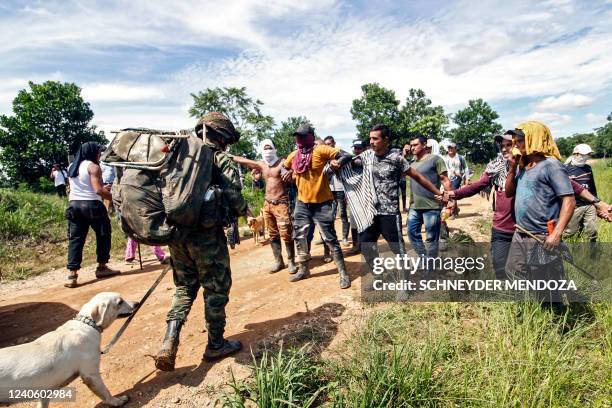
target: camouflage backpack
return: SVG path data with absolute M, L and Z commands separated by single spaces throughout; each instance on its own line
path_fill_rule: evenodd
M 183 233 L 194 228 L 211 226 L 218 222 L 218 194 L 213 182 L 213 150 L 198 138 L 187 132 L 166 132 L 140 128 L 138 129 L 125 129 L 118 133 L 102 156 L 102 161 L 116 167 L 117 175 L 112 188 L 113 202 L 121 217 L 122 229 L 132 238 L 147 245 L 165 245 L 181 238 Z

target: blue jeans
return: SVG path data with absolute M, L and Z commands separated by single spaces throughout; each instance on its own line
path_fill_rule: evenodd
M 428 257 L 437 257 L 438 253 L 438 243 L 440 234 L 441 222 L 441 210 L 424 210 L 410 209 L 408 216 L 407 226 L 409 239 L 416 252 L 420 255 L 424 254 Z M 425 223 L 427 249 L 426 249 L 421 236 L 421 227 Z

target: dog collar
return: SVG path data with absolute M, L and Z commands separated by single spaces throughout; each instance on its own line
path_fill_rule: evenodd
M 95 329 L 96 330 L 101 334 L 103 330 L 102 327 L 98 326 L 92 318 L 82 315 L 78 314 L 71 320 L 79 321 Z

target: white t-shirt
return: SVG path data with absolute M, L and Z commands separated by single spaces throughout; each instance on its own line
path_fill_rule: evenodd
M 95 200 L 102 201 L 102 199 L 93 189 L 91 182 L 91 177 L 88 171 L 88 167 L 91 161 L 83 160 L 79 166 L 78 172 L 78 176 L 69 178 L 70 188 L 69 200 L 89 200 L 87 201 Z
M 56 187 L 62 185 L 66 183 L 66 175 L 64 170 L 54 170 L 52 173 L 54 179 L 54 183 Z

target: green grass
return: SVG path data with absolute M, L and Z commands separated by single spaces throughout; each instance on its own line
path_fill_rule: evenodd
M 611 397 L 610 384 L 612 316 L 610 304 L 575 309 L 560 317 L 532 302 L 518 303 L 463 304 L 453 303 L 427 304 L 423 303 L 390 305 L 384 310 L 374 311 L 363 326 L 357 329 L 345 343 L 332 351 L 332 357 L 325 360 L 310 354 L 308 347 L 264 357 L 253 365 L 253 375 L 244 381 L 233 380 L 230 392 L 222 397 L 223 405 L 229 407 L 257 406 L 262 407 L 316 406 L 361 408 L 394 407 L 606 407 Z
M 54 268 L 60 267 L 66 263 L 67 247 L 67 222 L 64 217 L 64 212 L 69 202 L 52 194 L 42 194 L 19 190 L 0 189 L 0 276 L 2 280 L 23 280 Z M 112 257 L 121 257 L 125 247 L 125 238 L 114 216 L 112 222 L 113 233 L 112 240 Z M 84 265 L 95 263 L 95 236 L 91 230 L 83 253 Z

